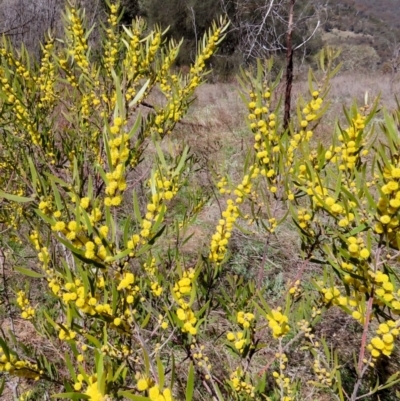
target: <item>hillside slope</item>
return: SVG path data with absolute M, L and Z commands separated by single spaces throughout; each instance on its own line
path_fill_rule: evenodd
M 396 46 L 399 46 L 400 40 L 400 0 L 339 0 L 327 2 L 322 0 L 318 0 L 319 5 L 324 5 L 328 12 L 329 17 L 324 29 L 328 32 L 335 28 L 341 31 L 349 31 L 360 35 L 347 36 L 347 43 L 357 45 L 368 45 L 372 46 L 380 58 L 381 64 L 393 58 L 393 52 Z

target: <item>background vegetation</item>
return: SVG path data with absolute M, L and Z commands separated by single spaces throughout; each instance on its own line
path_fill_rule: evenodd
M 288 0 L 275 1 L 268 18 L 264 20 L 265 15 L 269 9 L 270 2 L 263 0 L 204 0 L 123 0 L 121 4 L 125 10 L 121 23 L 128 23 L 137 16 L 145 17 L 150 27 L 158 23 L 164 28 L 169 27 L 168 36 L 184 40 L 181 53 L 176 61 L 177 65 L 187 65 L 195 59 L 197 41 L 204 33 L 214 18 L 219 15 L 227 15 L 231 22 L 231 26 L 218 55 L 212 60 L 213 68 L 221 77 L 233 76 L 237 72 L 240 65 L 252 63 L 256 57 L 268 57 L 272 55 L 278 60 L 285 56 Z M 340 61 L 349 60 L 349 70 L 357 63 L 357 67 L 366 71 L 383 71 L 387 73 L 391 71 L 393 59 L 398 57 L 398 49 L 400 40 L 399 11 L 396 0 L 379 1 L 355 0 L 324 1 L 319 0 L 297 0 L 295 6 L 295 15 L 294 19 L 296 26 L 293 39 L 296 46 L 307 40 L 319 22 L 319 27 L 308 42 L 295 53 L 300 65 L 312 62 L 312 55 L 316 54 L 323 43 L 346 48 Z M 34 54 L 38 57 L 40 49 L 39 43 L 50 28 L 58 34 L 62 33 L 61 15 L 64 8 L 64 0 L 43 0 L 32 2 L 28 0 L 1 0 L 0 5 L 0 14 L 1 20 L 0 31 L 8 35 L 14 45 L 19 46 L 22 42 Z M 105 19 L 106 9 L 104 0 L 82 1 L 78 3 L 85 8 L 89 23 L 97 23 L 90 40 L 92 45 L 99 42 L 99 25 Z M 362 54 L 366 55 L 364 59 L 358 58 Z

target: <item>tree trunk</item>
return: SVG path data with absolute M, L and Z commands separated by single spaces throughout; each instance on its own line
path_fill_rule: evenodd
M 293 22 L 294 7 L 296 0 L 290 0 L 289 11 L 289 15 L 287 35 L 287 41 L 286 64 L 286 80 L 285 103 L 284 118 L 284 122 L 283 126 L 285 130 L 289 127 L 290 118 L 291 100 L 291 96 L 293 77 L 293 46 L 292 42 Z

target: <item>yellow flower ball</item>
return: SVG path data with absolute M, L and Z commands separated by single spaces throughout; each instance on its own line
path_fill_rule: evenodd
M 147 380 L 143 378 L 141 379 L 139 379 L 137 383 L 137 389 L 140 391 L 144 391 L 148 389 L 149 387 L 149 385 L 148 380 Z
M 354 253 L 358 252 L 359 247 L 358 246 L 358 245 L 353 243 L 348 246 L 348 250 L 352 253 Z

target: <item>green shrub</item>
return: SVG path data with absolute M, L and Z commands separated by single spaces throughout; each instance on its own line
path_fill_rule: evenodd
M 88 35 L 79 10 L 69 6 L 65 13 L 66 35 L 62 41 L 50 38 L 44 46 L 40 65 L 31 65 L 29 55 L 22 49 L 19 53 L 6 43 L 0 51 L 1 141 L 1 179 L 2 262 L 28 278 L 15 289 L 15 303 L 27 325 L 43 343 L 42 349 L 30 348 L 18 339 L 17 327 L 0 333 L 0 369 L 5 382 L 15 376 L 34 380 L 31 393 L 20 394 L 20 400 L 51 394 L 53 398 L 101 400 L 151 400 L 194 399 L 235 400 L 260 399 L 288 401 L 302 398 L 307 391 L 332 394 L 333 399 L 354 401 L 382 391 L 398 382 L 398 368 L 385 378 L 374 368 L 393 354 L 399 331 L 400 294 L 396 272 L 399 244 L 399 139 L 396 118 L 384 112 L 383 142 L 374 141 L 372 120 L 377 113 L 377 103 L 345 110 L 348 126 L 336 128 L 331 145 L 325 148 L 314 140 L 314 131 L 329 105 L 326 99 L 329 79 L 335 72 L 328 69 L 334 56 L 329 49 L 321 52 L 319 74 L 309 73 L 309 92 L 297 101 L 297 114 L 286 133 L 282 128 L 281 103 L 275 94 L 281 75 L 274 82 L 268 79 L 273 63 L 259 64 L 256 77 L 244 72 L 241 81 L 254 143 L 244 163 L 242 179 L 235 183 L 226 175 L 215 185 L 221 210 L 206 250 L 199 244 L 195 257 L 183 247 L 191 238 L 191 228 L 208 200 L 192 182 L 197 163 L 186 146 L 176 155 L 162 141 L 185 115 L 196 89 L 207 74 L 206 64 L 221 40 L 227 25 L 221 20 L 203 37 L 195 63 L 186 77 L 170 72 L 180 44 L 164 40 L 161 30 L 147 32 L 142 20 L 136 20 L 131 27 L 118 28 L 118 4 L 109 4 L 110 14 L 104 37 L 102 57 L 94 59 L 87 44 Z M 287 282 L 276 280 L 273 289 L 264 276 L 270 242 L 284 222 L 295 228 L 302 261 L 297 274 Z M 326 332 L 333 311 L 354 321 L 355 360 L 343 359 Z M 260 268 L 245 275 L 237 265 L 246 250 L 229 246 L 239 229 L 248 237 L 257 232 L 256 246 Z M 309 265 L 319 266 L 310 277 L 303 273 Z M 13 322 L 12 307 L 3 313 Z

